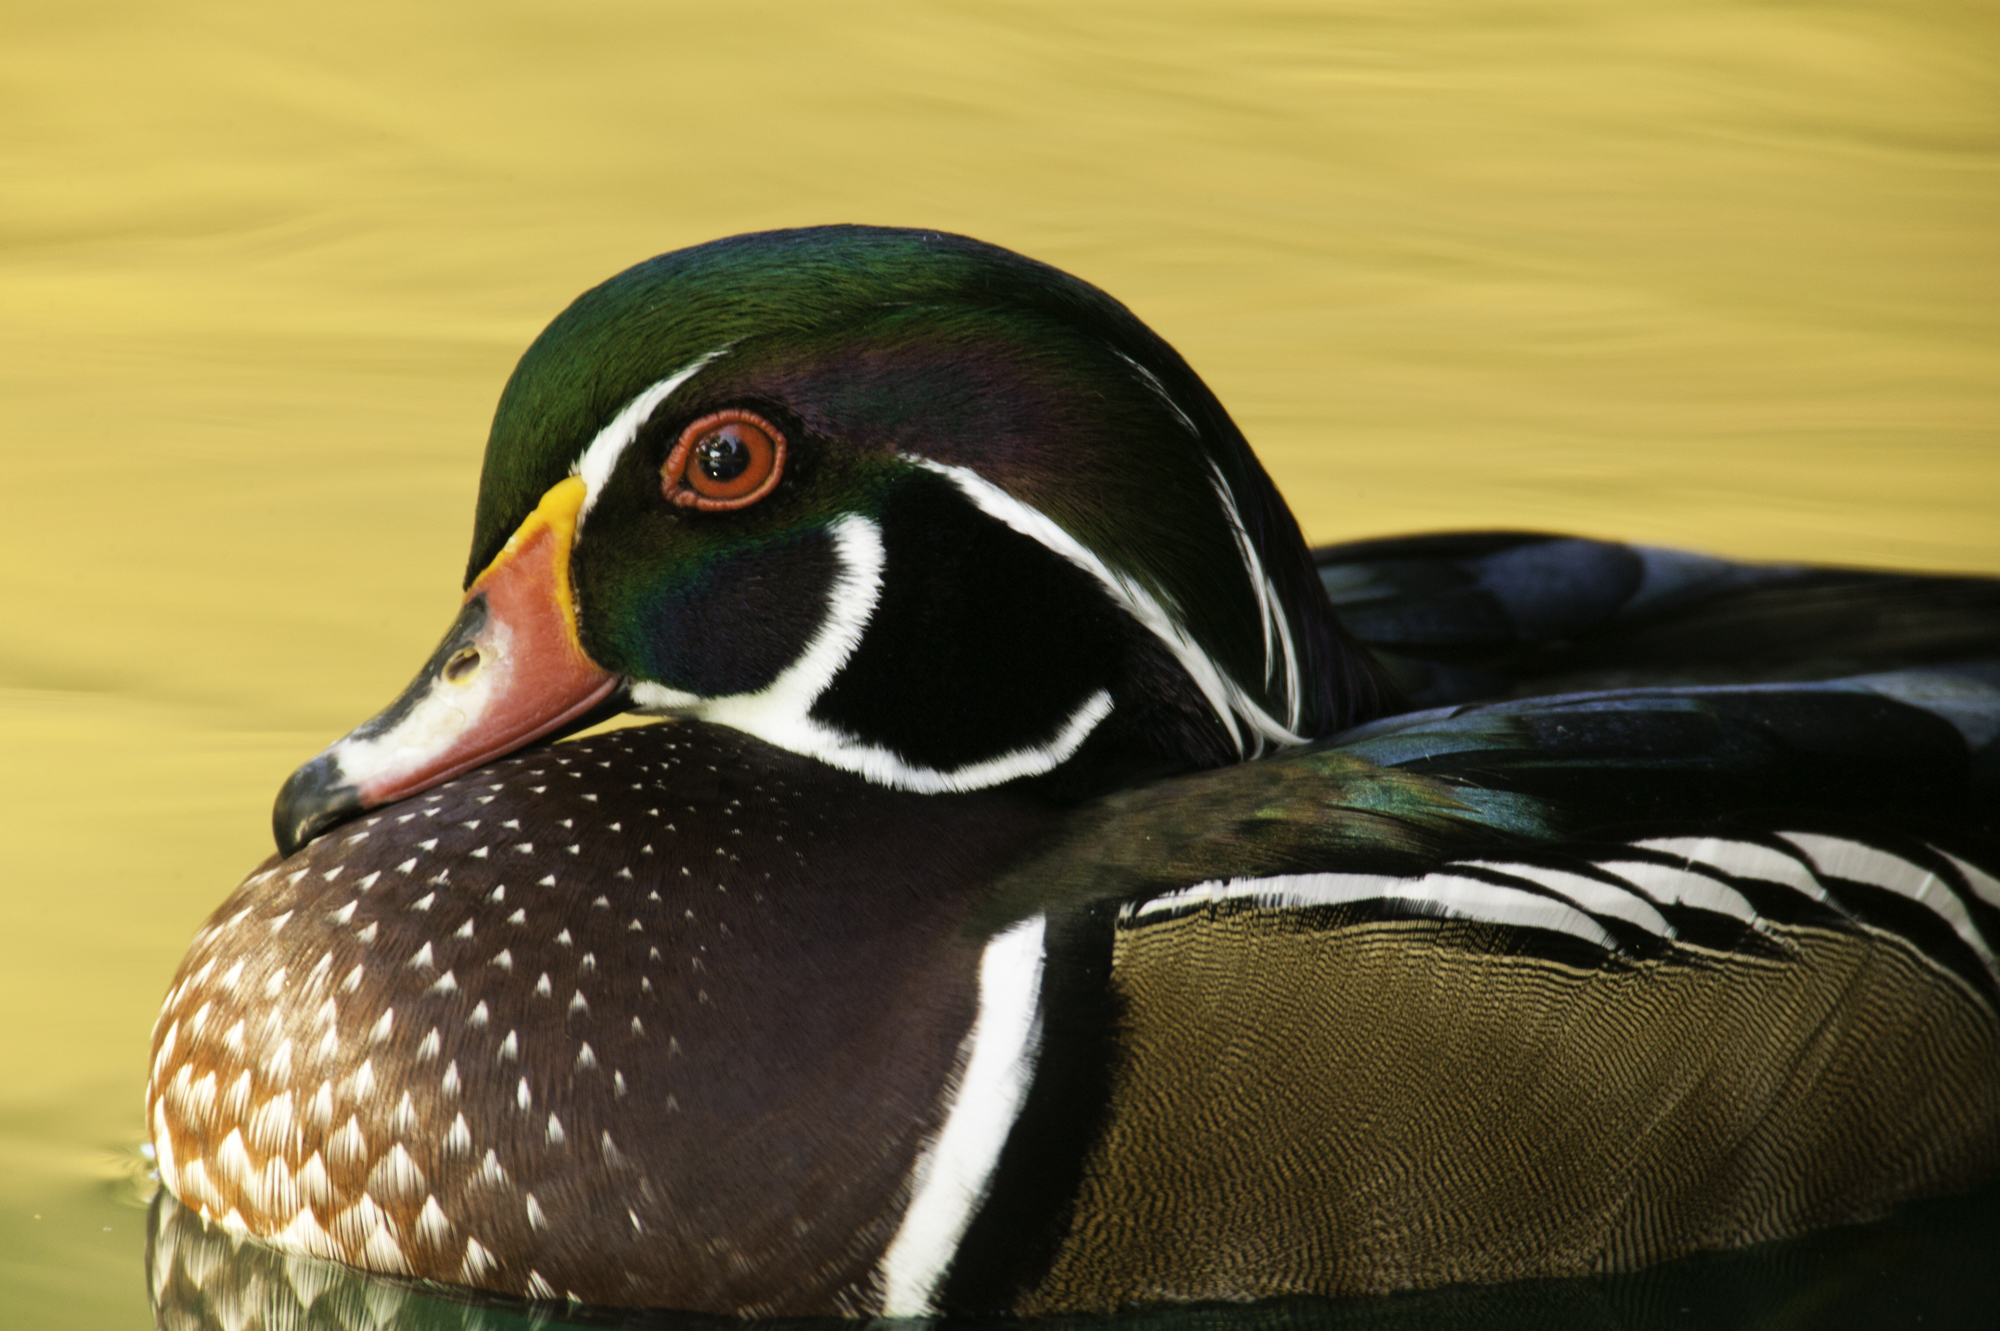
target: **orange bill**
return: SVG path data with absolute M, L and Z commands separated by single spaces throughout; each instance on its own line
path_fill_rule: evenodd
M 568 563 L 586 490 L 583 480 L 571 477 L 551 488 L 498 555 L 469 588 L 457 618 L 421 672 L 393 703 L 292 774 L 279 794 L 272 819 L 280 851 L 287 856 L 323 832 L 366 810 L 407 797 L 508 753 L 584 717 L 610 698 L 622 681 L 590 660 L 580 644 Z

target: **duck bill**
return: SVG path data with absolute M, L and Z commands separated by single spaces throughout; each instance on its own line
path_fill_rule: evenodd
M 622 680 L 592 663 L 580 644 L 569 573 L 570 554 L 586 489 L 581 479 L 569 478 L 552 488 L 499 554 L 469 587 L 457 617 L 420 673 L 392 704 L 293 773 L 280 791 L 272 818 L 280 853 L 289 856 L 321 833 L 369 809 L 404 798 L 485 763 L 583 718 L 610 698 Z

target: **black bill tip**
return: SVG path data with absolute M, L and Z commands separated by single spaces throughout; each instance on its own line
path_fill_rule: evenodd
M 282 786 L 273 809 L 273 832 L 281 856 L 289 857 L 322 833 L 358 815 L 364 809 L 357 788 L 345 782 L 333 757 L 324 753 L 297 769 Z

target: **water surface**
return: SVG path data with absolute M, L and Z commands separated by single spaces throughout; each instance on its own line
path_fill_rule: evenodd
M 268 846 L 268 802 L 289 768 L 385 701 L 425 655 L 455 603 L 485 422 L 513 357 L 574 293 L 650 253 L 749 228 L 844 220 L 949 227 L 1027 251 L 1107 287 L 1177 344 L 1236 414 L 1317 541 L 1438 526 L 1531 526 L 1687 545 L 1739 555 L 2000 572 L 2000 113 L 2000 9 L 1942 3 L 1515 2 L 732 4 L 352 4 L 290 18 L 260 3 L 15 4 L 0 22 L 0 427 L 9 474 L 0 573 L 0 1320 L 31 1327 L 148 1325 L 131 1170 L 149 1025 L 176 958 L 200 919 Z

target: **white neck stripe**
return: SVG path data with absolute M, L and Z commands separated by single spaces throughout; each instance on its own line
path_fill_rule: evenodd
M 707 697 L 674 690 L 653 682 L 634 681 L 629 692 L 639 709 L 697 717 L 740 730 L 773 744 L 891 788 L 929 794 L 983 789 L 1022 777 L 1045 774 L 1069 759 L 1114 709 L 1110 693 L 1100 689 L 1085 699 L 1048 740 L 955 768 L 934 768 L 912 763 L 885 746 L 870 743 L 811 716 L 811 709 L 858 647 L 879 601 L 886 556 L 878 524 L 850 513 L 830 525 L 838 569 L 828 595 L 826 619 L 802 654 L 767 687 L 754 693 Z
M 802 730 L 810 729 L 810 746 L 794 749 L 835 767 L 861 775 L 878 785 L 925 794 L 980 790 L 1022 777 L 1045 774 L 1069 759 L 1115 707 L 1108 691 L 1099 689 L 1084 701 L 1046 744 L 1023 746 L 988 759 L 948 769 L 932 768 L 911 763 L 886 747 L 868 744 L 831 726 L 806 718 Z M 714 720 L 723 720 L 721 713 L 714 709 L 704 714 Z

